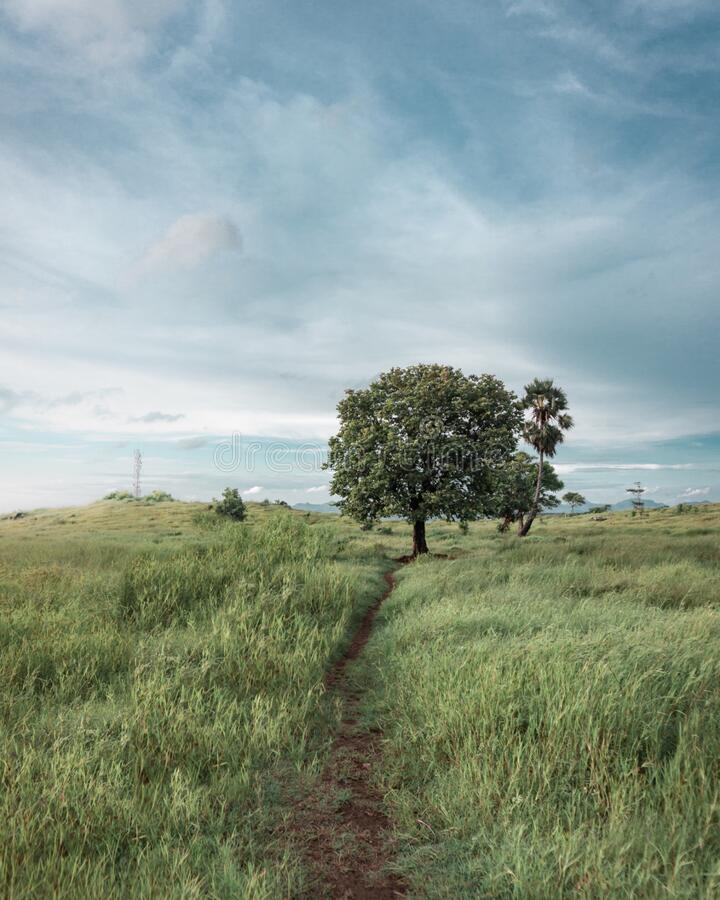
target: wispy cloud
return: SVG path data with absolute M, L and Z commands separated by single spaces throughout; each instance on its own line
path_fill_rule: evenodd
M 217 253 L 226 252 L 240 253 L 242 246 L 242 242 L 238 228 L 230 218 L 212 213 L 184 214 L 169 226 L 164 235 L 147 248 L 136 267 L 137 273 L 145 273 L 164 268 L 179 269 L 191 269 L 195 268 Z
M 75 52 L 80 52 L 96 63 L 102 65 L 117 64 L 142 55 L 148 51 L 151 31 L 182 11 L 187 4 L 185 0 L 155 0 L 151 3 L 135 3 L 124 0 L 5 0 L 4 11 L 19 29 L 50 34 Z
M 194 436 L 192 437 L 182 438 L 177 440 L 176 444 L 180 449 L 189 450 L 201 448 L 208 445 L 209 441 L 209 438 L 202 436 Z
M 132 418 L 129 421 L 129 422 L 150 424 L 157 423 L 173 423 L 185 418 L 185 414 L 172 414 L 159 411 L 151 411 L 141 416 Z
M 16 407 L 29 399 L 32 399 L 34 395 L 24 392 L 18 392 L 9 388 L 0 386 L 0 412 L 5 413 L 9 412 Z
M 263 490 L 263 486 L 256 485 L 242 491 L 243 495 L 250 496 L 260 494 Z
M 690 470 L 694 468 L 693 464 L 671 464 L 649 463 L 626 463 L 622 464 L 608 463 L 558 463 L 553 465 L 559 474 L 569 474 L 587 471 L 641 471 L 673 471 Z
M 684 498 L 688 499 L 708 496 L 710 492 L 710 486 L 699 488 L 686 488 L 682 493 L 677 496 L 680 498 Z

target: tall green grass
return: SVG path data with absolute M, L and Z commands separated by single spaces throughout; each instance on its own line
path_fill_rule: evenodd
M 418 897 L 711 897 L 720 894 L 720 525 L 716 512 L 700 534 L 666 527 L 669 516 L 637 523 L 626 520 L 592 530 L 588 522 L 553 522 L 525 541 L 497 537 L 486 527 L 474 529 L 456 561 L 422 560 L 401 572 L 399 586 L 383 608 L 377 629 L 355 675 L 370 691 L 365 715 L 385 732 L 383 783 L 402 851 L 397 864 Z
M 71 528 L 65 517 L 61 540 L 53 529 L 60 519 L 28 531 L 2 532 L 12 543 L 0 557 L 0 758 L 3 771 L 0 798 L 0 894 L 13 897 L 280 897 L 299 892 L 304 876 L 282 831 L 287 809 L 285 790 L 295 771 L 313 769 L 330 736 L 335 716 L 322 687 L 324 672 L 347 638 L 352 621 L 380 590 L 383 562 L 366 551 L 348 548 L 337 532 L 282 511 L 248 524 L 204 528 L 186 518 L 179 537 L 169 520 L 160 519 L 161 543 L 118 532 L 115 542 L 102 533 Z M 133 529 L 154 514 L 131 511 Z

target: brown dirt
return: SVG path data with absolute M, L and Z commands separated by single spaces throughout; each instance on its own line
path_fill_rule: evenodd
M 322 775 L 312 794 L 298 803 L 292 828 L 304 847 L 308 865 L 314 877 L 312 886 L 306 897 L 329 897 L 335 900 L 387 900 L 406 896 L 406 887 L 400 879 L 386 870 L 391 857 L 389 822 L 383 811 L 383 797 L 372 782 L 373 769 L 380 763 L 379 732 L 365 730 L 358 724 L 358 709 L 361 695 L 352 689 L 347 677 L 346 666 L 360 655 L 369 638 L 377 611 L 395 586 L 393 573 L 385 573 L 387 587 L 384 593 L 367 611 L 346 653 L 331 669 L 326 680 L 327 688 L 338 696 L 342 703 L 342 721 Z

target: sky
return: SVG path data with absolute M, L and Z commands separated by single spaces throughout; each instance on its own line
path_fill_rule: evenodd
M 325 440 L 336 430 L 335 405 L 347 387 L 361 387 L 392 366 L 435 361 L 499 376 L 517 393 L 533 377 L 553 377 L 567 392 L 576 426 L 554 460 L 567 486 L 598 502 L 616 502 L 638 478 L 656 501 L 720 500 L 720 289 L 720 6 L 713 0 L 250 0 L 1 0 L 0 25 L 0 511 L 86 502 L 131 485 L 133 448 L 143 451 L 143 489 L 166 489 L 182 499 L 209 499 L 229 483 L 254 498 L 325 502 L 329 475 L 320 466 Z

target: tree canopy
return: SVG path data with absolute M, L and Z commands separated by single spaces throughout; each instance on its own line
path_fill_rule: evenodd
M 348 390 L 338 405 L 340 426 L 338 434 L 330 440 L 327 467 L 333 470 L 330 491 L 341 498 L 338 504 L 342 512 L 367 523 L 385 516 L 401 516 L 414 525 L 414 554 L 426 552 L 425 523 L 430 518 L 464 521 L 497 514 L 501 486 L 499 474 L 516 449 L 522 418 L 516 396 L 492 375 L 465 375 L 458 369 L 443 365 L 417 365 L 389 370 L 364 390 Z
M 562 496 L 562 500 L 571 507 L 571 513 L 574 513 L 575 508 L 586 504 L 586 498 L 578 492 L 569 491 Z
M 567 397 L 563 389 L 554 384 L 553 379 L 536 379 L 526 385 L 522 403 L 523 408 L 530 414 L 524 424 L 523 433 L 524 440 L 537 451 L 538 457 L 536 487 L 533 505 L 518 532 L 521 537 L 527 535 L 540 509 L 540 498 L 542 487 L 542 479 L 545 457 L 553 457 L 559 444 L 563 442 L 565 432 L 574 426 L 572 418 L 567 412 L 568 406 Z
M 537 474 L 536 460 L 524 451 L 518 451 L 506 466 L 503 473 L 501 500 L 499 514 L 501 521 L 499 528 L 503 532 L 508 530 L 510 524 L 516 522 L 522 524 L 525 517 L 533 507 Z M 557 475 L 553 466 L 546 462 L 543 467 L 541 481 L 541 489 L 538 501 L 539 510 L 554 508 L 560 504 L 555 492 L 562 490 L 564 485 Z
M 235 521 L 244 521 L 246 514 L 246 508 L 237 488 L 232 488 L 228 487 L 223 490 L 222 500 L 214 502 L 216 512 L 220 515 Z

